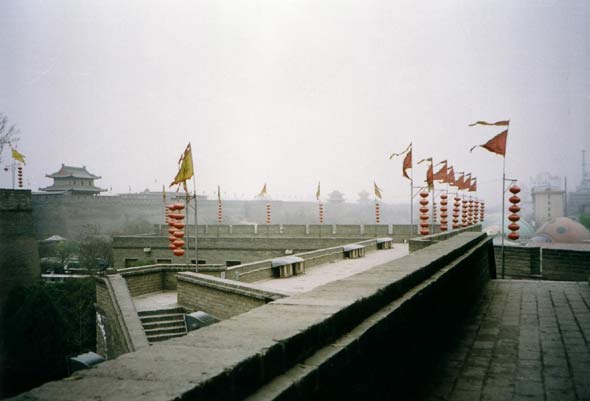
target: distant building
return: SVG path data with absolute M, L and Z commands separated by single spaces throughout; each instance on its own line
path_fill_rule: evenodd
M 52 174 L 46 175 L 46 177 L 53 179 L 53 185 L 43 188 L 38 188 L 42 191 L 53 193 L 64 193 L 68 192 L 73 194 L 82 195 L 97 195 L 107 190 L 94 186 L 94 180 L 102 178 L 87 171 L 85 166 L 81 167 L 65 166 L 63 163 L 60 170 Z
M 590 173 L 588 173 L 586 169 L 585 150 L 582 150 L 582 180 L 576 191 L 569 194 L 568 208 L 571 215 L 577 216 L 583 213 L 590 213 Z
M 339 204 L 340 203 L 344 203 L 345 201 L 343 193 L 337 190 L 335 190 L 328 194 L 328 202 L 333 203 Z
M 550 176 L 548 172 L 538 175 L 533 182 L 533 186 L 531 192 L 533 203 L 534 220 L 537 227 L 541 226 L 547 222 L 559 217 L 564 217 L 566 214 L 566 191 L 561 188 L 561 178 Z

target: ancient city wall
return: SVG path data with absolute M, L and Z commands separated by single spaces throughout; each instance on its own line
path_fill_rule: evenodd
M 471 226 L 445 232 L 440 232 L 432 234 L 425 236 L 416 236 L 409 240 L 409 251 L 412 252 L 425 248 L 429 246 L 457 235 L 464 232 L 481 232 L 482 224 L 477 224 Z
M 49 383 L 17 397 L 22 400 L 29 399 L 44 400 L 91 399 L 99 388 L 102 401 L 127 399 L 158 400 L 188 399 L 195 400 L 239 400 L 251 395 L 255 399 L 362 399 L 373 400 L 386 399 L 411 377 L 420 377 L 420 363 L 440 340 L 453 334 L 453 324 L 477 298 L 482 288 L 494 272 L 493 247 L 485 234 L 464 233 L 406 256 L 350 277 L 318 287 L 311 291 L 274 301 L 232 318 L 190 333 L 186 336 L 159 343 L 75 375 L 75 379 Z
M 30 190 L 16 190 L 0 189 L 0 312 L 5 298 L 13 287 L 17 285 L 26 285 L 35 283 L 40 280 L 40 270 L 37 243 L 34 236 L 31 195 Z
M 587 281 L 590 277 L 590 251 L 586 250 L 562 249 L 554 247 L 526 247 L 504 246 L 505 262 L 505 277 L 510 278 L 535 279 L 569 281 Z M 495 256 L 499 274 L 501 274 L 502 254 L 500 246 L 495 246 Z

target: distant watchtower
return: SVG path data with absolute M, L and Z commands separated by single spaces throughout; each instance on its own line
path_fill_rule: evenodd
M 66 192 L 79 195 L 97 195 L 107 190 L 94 186 L 94 179 L 100 179 L 101 177 L 90 173 L 87 171 L 85 166 L 81 167 L 65 166 L 63 163 L 60 170 L 52 174 L 47 175 L 45 176 L 54 180 L 53 185 L 43 188 L 38 188 L 42 191 L 54 193 L 66 193 Z

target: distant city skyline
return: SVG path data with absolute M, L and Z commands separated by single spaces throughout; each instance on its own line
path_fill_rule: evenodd
M 581 149 L 590 150 L 590 5 L 585 1 L 484 1 L 466 4 L 452 0 L 428 3 L 372 1 L 274 2 L 269 0 L 240 3 L 177 2 L 174 7 L 154 1 L 113 1 L 82 3 L 72 0 L 50 2 L 8 0 L 0 4 L 0 46 L 4 51 L 0 64 L 0 109 L 21 131 L 18 149 L 28 158 L 23 180 L 35 191 L 50 184 L 46 176 L 63 164 L 81 166 L 102 177 L 98 185 L 120 193 L 160 190 L 174 179 L 177 160 L 189 140 L 192 144 L 197 174 L 197 193 L 213 194 L 219 184 L 223 190 L 253 198 L 266 181 L 272 198 L 313 200 L 318 180 L 322 182 L 323 195 L 338 189 L 352 202 L 363 189 L 372 194 L 372 181 L 379 183 L 385 203 L 408 203 L 409 182 L 401 176 L 401 160 L 388 160 L 388 156 L 414 142 L 414 161 L 432 156 L 435 163 L 447 158 L 457 171 L 467 171 L 478 177 L 478 195 L 491 206 L 500 203 L 501 158 L 478 147 L 470 154 L 469 149 L 499 133 L 497 127 L 467 127 L 473 121 L 511 119 L 506 158 L 507 175 L 525 184 L 540 171 L 567 177 L 571 190 L 581 181 Z M 425 178 L 426 165 L 413 166 L 416 185 Z M 11 174 L 0 169 L 0 187 L 11 187 Z M 2 169 L 10 157 L 4 154 Z

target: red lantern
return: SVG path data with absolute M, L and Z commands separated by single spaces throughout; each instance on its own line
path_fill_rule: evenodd
M 182 239 L 176 239 L 171 243 L 173 244 L 178 248 L 184 247 L 185 243 Z
M 508 218 L 512 223 L 508 225 L 508 229 L 513 231 L 506 236 L 511 240 L 515 240 L 519 239 L 519 235 L 517 232 L 520 228 L 517 222 L 521 219 L 517 213 L 521 210 L 518 204 L 520 202 L 520 198 L 516 194 L 520 193 L 520 187 L 514 185 L 509 188 L 509 190 L 513 195 L 508 199 L 512 205 L 508 208 L 511 213 Z
M 173 252 L 174 255 L 179 257 L 184 255 L 185 253 L 186 252 L 182 249 L 174 249 Z
M 174 237 L 179 238 L 184 238 L 185 234 L 183 231 L 175 231 L 173 234 Z
M 176 203 L 175 205 L 174 203 L 175 210 L 183 210 L 185 209 L 185 205 L 181 203 Z
M 175 228 L 169 228 L 168 231 L 168 233 L 172 235 L 173 234 L 177 231 L 176 230 Z
M 175 245 L 174 244 L 171 244 L 167 247 L 171 250 L 173 250 L 177 249 Z
M 184 228 L 185 226 L 185 224 L 180 222 L 175 222 L 172 224 L 176 229 L 180 229 L 179 230 Z

